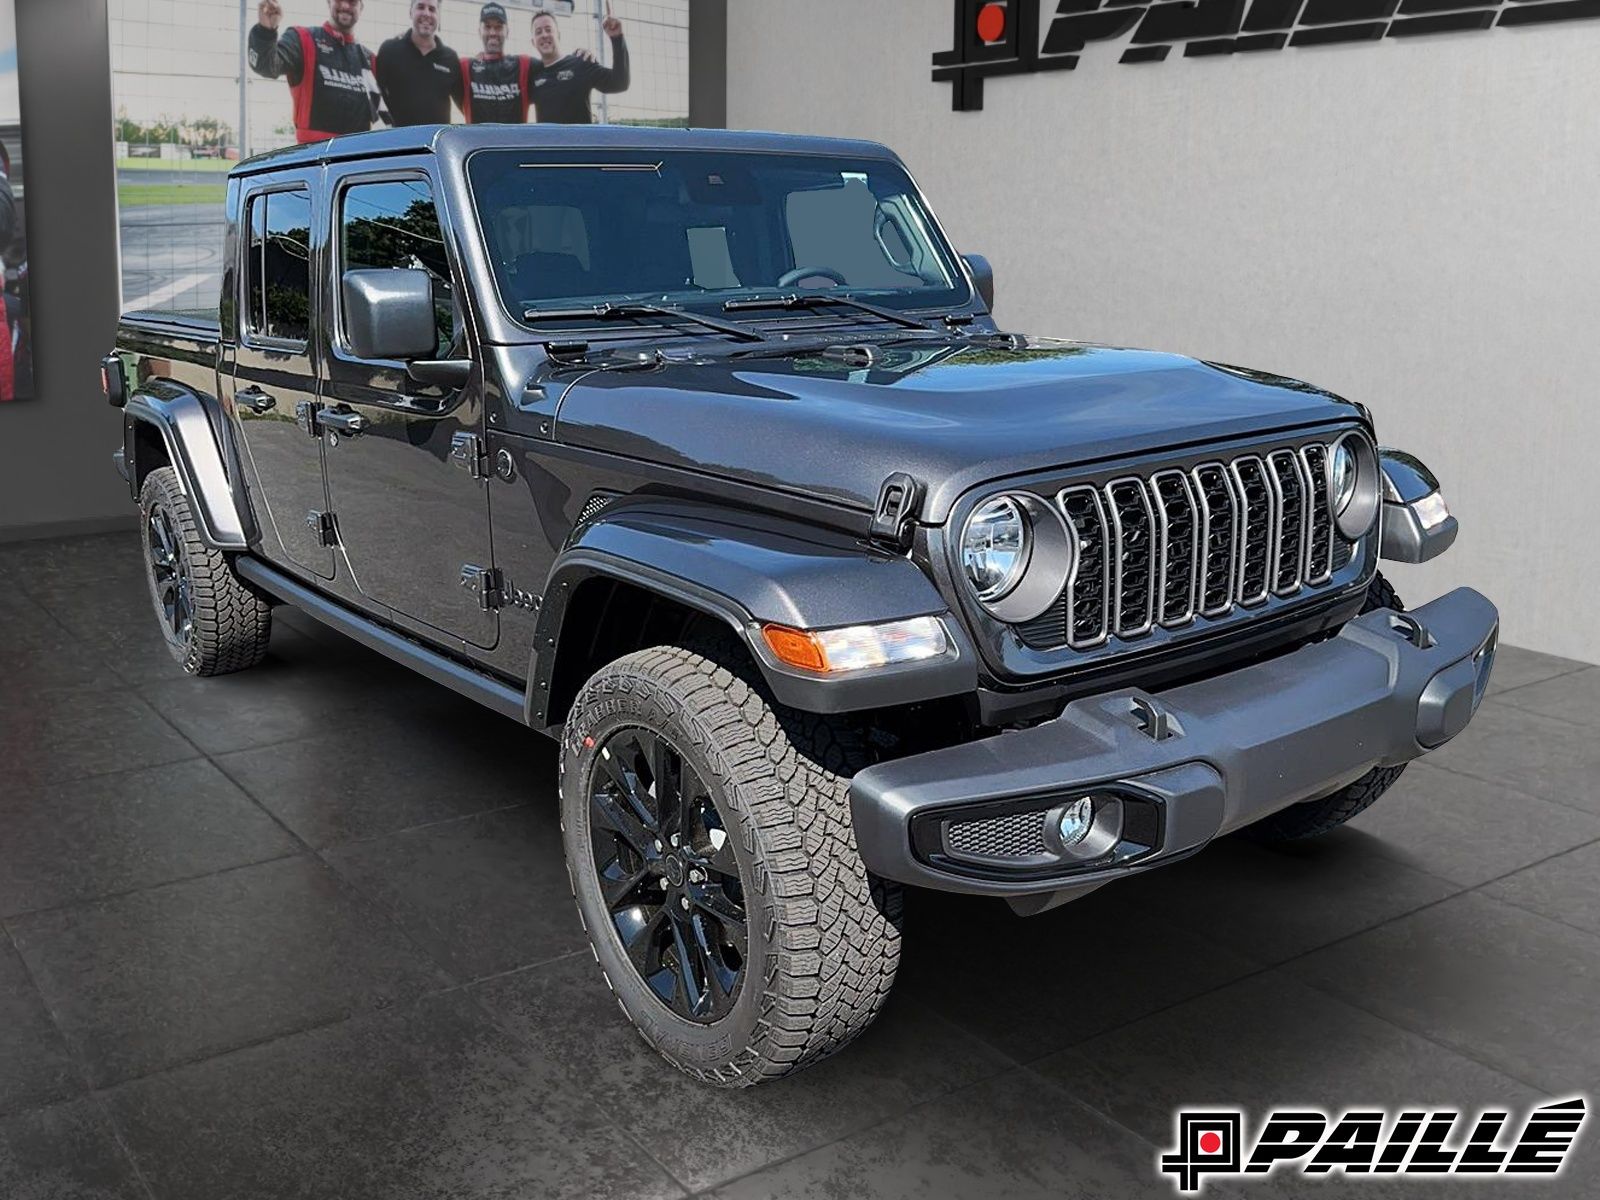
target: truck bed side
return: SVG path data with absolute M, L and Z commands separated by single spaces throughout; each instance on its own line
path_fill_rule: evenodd
M 219 549 L 242 549 L 247 545 L 248 517 L 236 502 L 234 455 L 222 405 L 219 371 L 222 359 L 221 326 L 215 313 L 129 312 L 120 319 L 116 344 L 130 396 L 124 411 L 123 469 L 135 499 L 151 469 L 173 465 L 186 493 L 195 499 L 202 537 Z

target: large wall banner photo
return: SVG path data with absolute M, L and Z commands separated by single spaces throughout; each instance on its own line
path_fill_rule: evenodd
M 32 363 L 30 350 L 23 175 L 22 132 L 18 78 L 18 60 L 14 0 L 0 0 L 0 257 L 4 266 L 4 332 L 0 339 L 0 402 L 29 398 L 33 393 Z
M 178 311 L 214 308 L 221 279 L 224 175 L 237 159 L 294 143 L 394 126 L 439 123 L 613 123 L 684 127 L 688 121 L 688 0 L 162 0 L 109 0 L 124 308 Z

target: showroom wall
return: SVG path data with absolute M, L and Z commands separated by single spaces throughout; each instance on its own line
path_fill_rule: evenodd
M 1170 349 L 1307 378 L 1373 407 L 1382 441 L 1416 451 L 1439 472 L 1463 528 L 1456 549 L 1436 563 L 1391 572 L 1410 603 L 1469 582 L 1500 603 L 1508 643 L 1600 662 L 1600 627 L 1588 598 L 1600 593 L 1600 557 L 1591 548 L 1600 273 L 1600 21 L 1203 57 L 1125 66 L 1117 60 L 1128 41 L 1087 46 L 1076 69 L 988 79 L 982 112 L 952 112 L 951 84 L 930 81 L 930 57 L 952 46 L 952 0 L 766 0 L 729 6 L 728 125 L 882 139 L 903 154 L 961 249 L 988 254 L 996 268 L 998 317 L 1011 329 Z
M 102 401 L 97 362 L 114 341 L 118 297 L 115 191 L 110 122 L 110 81 L 105 0 L 26 0 L 16 6 L 21 111 L 27 160 L 25 196 L 36 386 L 33 398 L 0 405 L 0 541 L 49 533 L 92 530 L 133 523 L 133 508 L 109 458 L 122 437 L 120 417 Z

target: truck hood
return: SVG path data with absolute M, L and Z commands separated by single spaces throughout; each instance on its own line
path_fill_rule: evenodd
M 672 362 L 647 370 L 597 370 L 582 377 L 561 396 L 555 436 L 563 442 L 872 510 L 885 477 L 903 470 L 926 485 L 922 520 L 939 524 L 966 489 L 999 478 L 1257 433 L 1266 434 L 1356 416 L 1356 407 L 1320 389 L 1285 378 L 1163 353 L 1033 338 L 1021 349 L 998 349 L 958 340 L 881 347 L 871 367 L 852 368 L 835 356 L 712 357 Z

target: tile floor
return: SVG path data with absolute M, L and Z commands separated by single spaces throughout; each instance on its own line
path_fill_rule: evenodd
M 0 1197 L 18 1200 L 487 1197 L 1074 1197 L 1169 1194 L 1154 1166 L 1179 1104 L 1524 1104 L 1577 1091 L 1600 1095 L 1600 668 L 1504 648 L 1491 697 L 1467 735 L 1410 771 L 1386 800 L 1334 836 L 1286 850 L 1227 840 L 1194 859 L 1025 921 L 999 903 L 914 893 L 903 972 L 885 1016 L 848 1052 L 789 1081 L 739 1094 L 700 1088 L 660 1064 L 622 1021 L 586 949 L 567 893 L 556 819 L 551 745 L 282 609 L 266 666 L 209 682 L 183 679 L 155 635 L 133 538 L 109 536 L 0 546 Z M 1475 1189 L 1486 1195 L 1591 1196 L 1600 1191 L 1600 1129 L 1590 1129 L 1561 1181 Z M 1311 1191 L 1378 1197 L 1450 1190 L 1393 1180 L 1215 1188 L 1234 1195 Z

